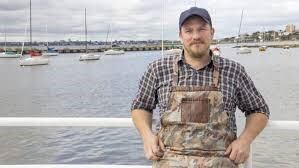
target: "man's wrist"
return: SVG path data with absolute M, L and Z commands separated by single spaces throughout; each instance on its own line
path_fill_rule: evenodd
M 144 140 L 148 138 L 149 137 L 154 135 L 151 129 L 147 129 L 145 130 L 141 133 L 142 140 L 143 139 Z
M 254 139 L 252 137 L 244 135 L 245 134 L 241 134 L 238 139 L 243 142 L 249 145 L 253 142 Z

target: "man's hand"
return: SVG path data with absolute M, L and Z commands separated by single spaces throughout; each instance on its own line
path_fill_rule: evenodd
M 153 134 L 151 134 L 143 138 L 144 145 L 144 149 L 145 157 L 150 160 L 158 160 L 163 156 L 165 149 L 164 145 L 159 137 Z
M 250 151 L 250 143 L 238 138 L 230 144 L 225 153 L 225 155 L 229 155 L 229 159 L 233 161 L 237 164 L 241 164 L 245 162 L 248 159 Z
M 143 140 L 144 146 L 144 152 L 147 159 L 152 160 L 158 160 L 163 156 L 165 149 L 164 145 L 160 139 L 157 135 L 153 134 L 151 127 L 152 127 L 152 113 L 148 111 L 141 109 L 136 109 L 132 111 L 132 119 L 141 136 Z
M 230 156 L 228 157 L 237 164 L 243 163 L 248 159 L 250 150 L 250 145 L 254 140 L 259 133 L 264 129 L 268 121 L 268 117 L 262 112 L 257 112 L 249 115 L 246 119 L 246 123 L 245 128 L 238 138 L 230 144 L 225 153 L 225 154 Z

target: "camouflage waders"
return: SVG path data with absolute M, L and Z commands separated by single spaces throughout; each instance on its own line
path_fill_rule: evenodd
M 164 155 L 159 161 L 154 161 L 153 166 L 155 168 L 237 168 L 238 166 L 231 161 L 228 157 L 224 155 L 226 149 L 236 137 L 232 130 L 229 129 L 229 123 L 227 111 L 224 111 L 223 98 L 219 88 L 219 67 L 214 59 L 212 64 L 214 65 L 212 86 L 178 86 L 178 62 L 174 61 L 174 73 L 172 79 L 172 86 L 167 110 L 161 115 L 161 128 L 158 135 L 160 137 L 166 148 Z

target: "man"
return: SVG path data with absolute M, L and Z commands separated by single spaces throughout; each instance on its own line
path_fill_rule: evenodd
M 143 140 L 144 144 L 144 150 L 146 158 L 153 161 L 153 167 L 160 168 L 176 167 L 225 168 L 236 168 L 240 164 L 245 162 L 249 155 L 250 145 L 257 135 L 263 130 L 267 123 L 269 115 L 269 110 L 267 105 L 259 92 L 258 92 L 243 66 L 233 61 L 213 55 L 209 48 L 214 34 L 214 30 L 210 16 L 207 10 L 201 8 L 193 7 L 181 13 L 179 21 L 179 36 L 183 46 L 183 51 L 181 55 L 164 58 L 151 63 L 140 81 L 138 94 L 133 102 L 131 112 L 133 121 Z M 246 114 L 246 126 L 238 138 L 236 135 L 236 124 L 235 115 L 236 107 Z M 153 133 L 152 128 L 152 113 L 157 104 L 160 110 L 160 119 L 161 127 L 158 134 Z

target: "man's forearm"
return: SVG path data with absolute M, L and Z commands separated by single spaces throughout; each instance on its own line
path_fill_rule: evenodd
M 267 124 L 268 120 L 267 116 L 261 113 L 253 113 L 248 116 L 247 115 L 246 122 L 245 129 L 244 129 L 239 138 L 239 139 L 247 141 L 250 145 L 252 142 L 260 132 L 264 129 Z
M 142 138 L 143 138 L 151 134 L 152 134 L 152 113 L 149 112 L 145 110 L 140 109 L 136 109 L 131 112 L 132 119 Z

